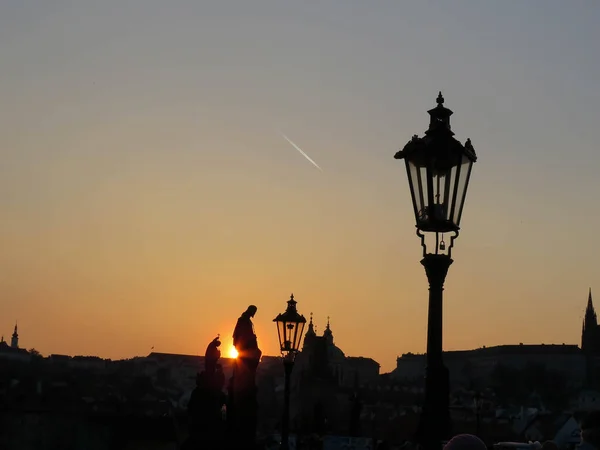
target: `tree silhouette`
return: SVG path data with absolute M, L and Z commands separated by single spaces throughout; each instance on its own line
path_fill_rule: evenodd
M 43 357 L 40 352 L 35 349 L 36 348 L 31 348 L 28 352 L 32 357 L 37 358 L 41 358 Z

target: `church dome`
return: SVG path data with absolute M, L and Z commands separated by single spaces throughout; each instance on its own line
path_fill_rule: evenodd
M 345 355 L 343 351 L 338 347 L 333 344 L 329 344 L 327 349 L 328 357 L 329 361 L 333 362 L 337 362 L 342 361 L 345 359 Z

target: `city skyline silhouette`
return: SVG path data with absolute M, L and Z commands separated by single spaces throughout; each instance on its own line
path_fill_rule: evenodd
M 5 219 L 0 225 L 1 331 L 7 339 L 18 318 L 23 346 L 43 353 L 88 354 L 115 359 L 161 351 L 196 355 L 219 332 L 226 352 L 239 309 L 253 303 L 260 307 L 254 325 L 265 355 L 278 355 L 277 334 L 271 321 L 290 292 L 297 294 L 302 314 L 312 313 L 321 330 L 328 315 L 337 340 L 348 354 L 372 357 L 389 371 L 400 353 L 425 351 L 427 291 L 405 172 L 391 157 L 415 134 L 424 133 L 439 90 L 454 113 L 452 125 L 461 143 L 470 137 L 481 159 L 471 179 L 462 225 L 444 295 L 444 345 L 447 350 L 520 343 L 579 343 L 588 288 L 599 289 L 595 255 L 600 249 L 595 231 L 600 225 L 600 212 L 594 197 L 600 188 L 596 170 L 600 163 L 595 132 L 600 111 L 595 43 L 600 41 L 598 6 L 549 1 L 541 8 L 534 4 L 475 4 L 468 2 L 369 5 L 334 1 L 318 6 L 267 1 L 200 4 L 108 0 L 99 5 L 58 2 L 0 5 L 0 53 L 5 71 L 0 82 L 0 168 L 0 205 Z M 325 170 L 315 170 L 273 129 L 282 129 Z

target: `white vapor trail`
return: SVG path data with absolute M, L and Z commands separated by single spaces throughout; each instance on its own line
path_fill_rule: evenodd
M 279 132 L 284 139 L 285 139 L 297 150 L 310 162 L 318 169 L 321 171 L 323 171 L 319 165 L 313 160 L 298 146 L 286 136 L 283 132 Z

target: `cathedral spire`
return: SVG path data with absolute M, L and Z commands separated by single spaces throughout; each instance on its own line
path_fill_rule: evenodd
M 581 346 L 582 350 L 587 352 L 591 351 L 595 351 L 598 326 L 597 314 L 593 305 L 591 289 L 590 287 L 588 295 L 588 300 L 583 323 L 582 330 L 582 341 Z
M 585 315 L 585 319 L 586 325 L 591 324 L 597 325 L 597 315 L 594 308 L 592 298 L 591 288 L 589 288 L 589 291 L 587 305 Z

